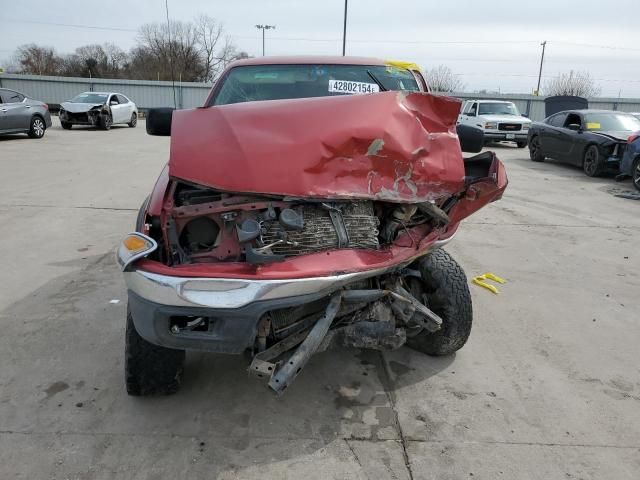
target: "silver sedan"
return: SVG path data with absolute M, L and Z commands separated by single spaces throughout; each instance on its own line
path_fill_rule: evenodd
M 8 89 L 4 89 L 0 88 L 0 135 L 16 133 L 26 133 L 32 138 L 42 138 L 47 128 L 51 127 L 52 123 L 51 116 L 48 109 L 48 105 L 42 102 L 33 99 L 19 92 Z

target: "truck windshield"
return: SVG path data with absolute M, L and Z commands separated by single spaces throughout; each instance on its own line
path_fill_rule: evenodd
M 483 102 L 479 104 L 479 115 L 489 115 L 493 114 L 500 115 L 513 115 L 518 116 L 520 115 L 517 109 L 513 103 L 502 103 L 504 102 L 488 103 Z
M 344 65 L 301 65 L 258 65 L 235 67 L 230 70 L 210 105 L 221 105 L 253 101 L 302 98 L 372 93 L 387 90 L 419 91 L 419 86 L 413 74 L 408 70 L 390 66 Z

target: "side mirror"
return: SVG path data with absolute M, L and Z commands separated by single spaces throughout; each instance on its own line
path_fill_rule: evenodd
M 110 106 L 114 106 L 119 105 L 118 101 L 116 100 L 111 100 L 109 103 Z
M 147 134 L 157 136 L 171 136 L 171 131 L 172 115 L 175 108 L 164 107 L 162 108 L 152 108 L 147 111 L 146 120 L 146 128 Z
M 529 117 L 529 114 L 527 113 L 521 113 L 521 116 L 527 118 Z
M 570 124 L 566 127 L 570 130 L 575 131 L 580 131 L 581 129 L 581 128 L 580 124 Z
M 475 153 L 480 152 L 484 146 L 484 133 L 482 129 L 469 125 L 460 124 L 456 126 L 457 134 L 462 152 Z
M 476 112 L 475 111 L 471 111 L 466 114 L 466 115 L 474 117 L 476 116 Z

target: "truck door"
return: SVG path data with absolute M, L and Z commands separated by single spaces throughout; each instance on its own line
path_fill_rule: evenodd
M 478 103 L 469 101 L 465 105 L 461 114 L 459 123 L 467 124 L 471 125 L 476 126 L 477 118 L 477 113 Z

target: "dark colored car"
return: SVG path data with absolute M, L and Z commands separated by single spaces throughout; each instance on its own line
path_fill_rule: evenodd
M 464 159 L 455 126 L 460 101 L 427 93 L 421 72 L 380 60 L 343 57 L 263 57 L 232 63 L 217 81 L 204 107 L 190 110 L 150 109 L 147 120 L 148 133 L 171 135 L 170 160 L 140 210 L 135 231 L 124 239 L 116 255 L 129 291 L 125 339 L 125 368 L 127 392 L 133 396 L 177 391 L 186 349 L 239 355 L 245 351 L 252 360 L 248 371 L 265 380 L 274 391 L 282 394 L 315 352 L 341 346 L 385 350 L 407 346 L 431 355 L 450 355 L 465 345 L 472 326 L 471 296 L 463 269 L 441 247 L 451 240 L 462 220 L 501 196 L 507 186 L 506 169 L 491 151 Z M 482 131 L 475 142 L 482 149 Z
M 625 150 L 623 158 L 620 164 L 620 174 L 624 177 L 631 177 L 633 183 L 636 189 L 640 190 L 640 133 L 637 133 L 630 136 L 627 141 L 627 146 Z
M 542 122 L 533 123 L 529 131 L 529 147 L 531 160 L 541 162 L 548 157 L 582 167 L 587 176 L 597 176 L 608 168 L 618 168 L 627 145 L 627 139 L 631 134 L 640 130 L 640 120 L 628 113 L 604 110 L 570 110 L 551 115 Z
M 26 133 L 32 138 L 42 138 L 47 128 L 51 127 L 52 123 L 51 117 L 47 104 L 33 99 L 19 92 L 10 89 L 0 88 L 0 134 Z

